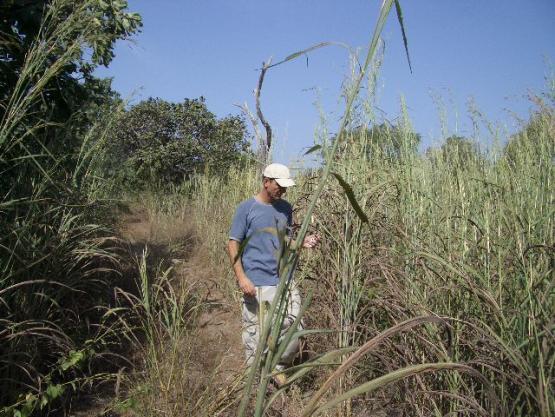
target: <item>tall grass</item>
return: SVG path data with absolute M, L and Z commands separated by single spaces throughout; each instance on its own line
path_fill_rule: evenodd
M 553 232 L 554 128 L 553 102 L 544 99 L 518 134 L 505 138 L 506 146 L 483 153 L 463 153 L 459 147 L 436 149 L 420 155 L 405 108 L 400 122 L 389 129 L 374 130 L 370 127 L 380 124 L 369 113 L 356 115 L 357 128 L 348 129 L 337 155 L 330 160 L 331 169 L 352 186 L 352 192 L 368 219 L 366 224 L 355 211 L 339 182 L 328 182 L 310 217 L 310 228 L 324 235 L 319 251 L 301 256 L 296 276 L 305 293 L 313 291 L 312 302 L 303 316 L 309 329 L 327 329 L 335 332 L 305 334 L 314 359 L 289 371 L 288 387 L 321 390 L 312 400 L 286 397 L 307 415 L 364 415 L 364 410 L 410 416 L 476 415 L 553 416 L 553 318 L 555 310 L 555 290 L 553 286 L 554 238 Z M 260 180 L 254 171 L 232 172 L 226 182 L 199 176 L 169 203 L 169 212 L 193 219 L 205 239 L 206 251 L 221 268 L 222 279 L 227 275 L 229 298 L 238 300 L 223 248 L 227 238 L 228 225 L 237 203 L 255 193 Z M 296 189 L 286 197 L 297 206 L 296 217 L 306 215 L 307 200 L 316 187 L 313 176 L 299 176 Z M 244 407 L 272 416 L 272 406 L 283 391 L 267 397 L 265 392 Z M 274 354 L 261 363 L 263 367 L 258 377 L 269 379 L 280 348 L 269 326 L 269 343 Z M 350 364 L 339 372 L 331 373 L 330 364 Z
M 553 279 L 553 196 L 554 116 L 552 102 L 543 101 L 519 134 L 506 138 L 508 144 L 499 150 L 461 154 L 459 147 L 436 149 L 420 155 L 415 148 L 415 134 L 406 115 L 398 125 L 379 131 L 363 128 L 349 129 L 337 156 L 331 161 L 332 169 L 351 185 L 352 191 L 368 219 L 368 225 L 357 215 L 338 181 L 328 183 L 311 216 L 310 228 L 324 235 L 320 250 L 302 255 L 296 277 L 306 295 L 312 291 L 312 304 L 304 311 L 305 329 L 330 329 L 333 333 L 305 333 L 313 360 L 288 371 L 289 407 L 307 415 L 364 415 L 364 410 L 410 416 L 475 415 L 553 416 L 553 317 L 555 309 Z M 199 243 L 212 260 L 230 300 L 239 301 L 224 251 L 229 222 L 238 202 L 255 194 L 260 180 L 257 170 L 230 172 L 227 182 L 200 175 L 173 195 L 155 199 L 150 210 L 160 216 L 189 219 L 203 238 Z M 313 174 L 297 176 L 298 186 L 286 196 L 296 207 L 297 219 L 306 213 L 307 198 L 315 189 Z M 260 412 L 270 416 L 283 390 L 258 400 Z M 239 400 L 232 394 L 223 402 L 207 402 L 215 414 Z M 280 348 L 278 343 L 262 377 L 269 378 Z M 316 397 L 301 399 L 294 393 L 301 389 L 318 392 Z M 368 127 L 379 124 L 367 114 L 356 115 Z M 248 409 L 255 410 L 255 399 L 249 399 Z M 342 366 L 332 373 L 333 364 Z
M 194 281 L 177 280 L 172 267 L 163 266 L 168 260 L 149 256 L 148 243 L 141 254 L 136 260 L 136 282 L 139 290 L 137 294 L 120 290 L 118 298 L 122 301 L 121 310 L 117 314 L 126 330 L 125 334 L 130 340 L 130 347 L 136 359 L 135 369 L 125 375 L 121 397 L 114 400 L 112 408 L 121 411 L 133 411 L 141 416 L 176 415 L 189 415 L 208 416 L 211 411 L 210 406 L 213 399 L 209 397 L 211 385 L 210 380 L 216 370 L 212 370 L 206 375 L 200 375 L 194 359 L 199 347 L 195 342 L 197 319 L 202 307 L 202 301 L 198 297 Z
M 2 106 L 2 117 L 0 121 L 0 162 L 2 193 L 0 200 L 0 385 L 0 414 L 28 416 L 34 413 L 47 413 L 69 399 L 72 392 L 110 378 L 121 329 L 117 321 L 106 315 L 113 296 L 111 289 L 119 279 L 114 270 L 118 268 L 117 244 L 110 230 L 104 225 L 95 221 L 103 209 L 102 204 L 92 198 L 98 184 L 93 181 L 95 160 L 102 155 L 103 132 L 110 120 L 99 119 L 83 140 L 73 136 L 71 126 L 54 125 L 48 118 L 48 111 L 39 111 L 47 100 L 49 85 L 82 53 L 88 36 L 94 33 L 95 23 L 89 12 L 90 2 L 84 1 L 77 5 L 65 0 L 55 0 L 45 7 L 40 31 L 31 44 L 13 90 Z M 74 12 L 65 16 L 69 5 Z
M 238 410 L 238 416 L 244 416 L 249 402 L 249 395 L 257 376 L 259 385 L 256 389 L 256 403 L 254 407 L 254 417 L 263 415 L 267 407 L 266 390 L 275 366 L 279 361 L 282 350 L 292 338 L 303 336 L 307 331 L 297 331 L 297 327 L 312 297 L 308 297 L 295 321 L 282 339 L 280 338 L 281 330 L 286 314 L 288 288 L 292 283 L 292 277 L 299 260 L 299 253 L 297 248 L 285 245 L 281 255 L 279 272 L 280 280 L 275 297 L 270 306 L 264 325 L 261 324 L 259 343 L 246 380 L 245 391 Z M 368 70 L 377 50 L 380 35 L 391 8 L 395 4 L 400 25 L 404 36 L 404 29 L 399 1 L 386 1 L 382 4 L 374 32 L 370 42 L 366 58 L 353 79 L 352 85 L 346 96 L 346 108 L 336 137 L 329 147 L 326 153 L 327 158 L 314 191 L 309 195 L 307 207 L 297 237 L 297 242 L 302 242 L 310 225 L 315 208 L 328 182 L 328 178 L 333 175 L 342 187 L 349 202 L 361 221 L 368 223 L 368 218 L 361 208 L 351 187 L 339 173 L 333 171 L 335 159 L 344 144 L 353 115 L 354 106 L 362 81 L 366 78 Z M 376 387 L 380 387 L 389 382 L 418 373 L 411 370 L 407 372 L 398 371 L 396 375 L 390 372 L 389 377 L 380 382 L 376 379 L 349 391 L 342 396 L 340 400 L 349 400 L 354 396 L 363 394 Z M 315 397 L 303 411 L 303 417 L 319 413 L 332 406 L 333 401 L 319 406 Z M 433 364 L 439 369 L 462 369 L 458 364 Z M 297 53 L 286 58 L 284 62 L 301 54 Z M 403 147 L 400 154 L 407 150 Z M 403 35 L 406 49 L 406 39 Z
M 350 146 L 336 163 L 351 179 L 355 193 L 360 196 L 371 219 L 370 226 L 358 236 L 356 227 L 349 225 L 353 212 L 342 213 L 346 203 L 339 188 L 329 190 L 329 197 L 320 203 L 315 215 L 327 237 L 322 256 L 315 258 L 312 275 L 321 279 L 338 294 L 344 293 L 343 276 L 355 260 L 364 286 L 362 298 L 350 304 L 356 307 L 356 332 L 360 338 L 368 337 L 378 330 L 421 313 L 451 318 L 448 334 L 429 328 L 418 336 L 399 339 L 363 365 L 377 375 L 386 370 L 420 361 L 424 358 L 470 364 L 485 375 L 496 392 L 505 415 L 553 415 L 553 316 L 555 312 L 555 293 L 553 285 L 553 182 L 555 174 L 552 161 L 555 154 L 553 103 L 543 101 L 521 133 L 512 137 L 502 152 L 460 154 L 458 148 L 448 148 L 422 156 L 413 151 L 391 158 L 384 157 L 383 150 L 402 139 L 409 151 L 412 132 L 406 123 L 375 141 L 370 138 L 373 130 L 359 129 L 352 136 Z M 486 411 L 488 402 L 481 384 L 472 384 L 454 373 L 444 377 L 418 379 L 404 389 L 405 401 L 420 415 L 442 415 L 464 409 L 470 397 Z M 326 326 L 342 330 L 344 304 L 325 292 L 316 292 L 328 304 Z M 342 240 L 356 238 L 358 256 L 341 256 L 345 251 Z M 332 222 L 326 218 L 326 213 L 336 213 Z M 414 387 L 419 387 L 421 397 L 414 395 Z

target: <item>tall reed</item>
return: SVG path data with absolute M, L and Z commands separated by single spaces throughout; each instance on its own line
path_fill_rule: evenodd
M 312 306 L 302 315 L 311 328 L 332 330 L 336 333 L 292 331 L 286 337 L 311 337 L 310 345 L 319 351 L 312 361 L 288 370 L 288 388 L 298 383 L 310 372 L 317 374 L 318 395 L 305 401 L 304 414 L 355 415 L 365 409 L 409 415 L 553 415 L 553 368 L 552 319 L 555 309 L 552 279 L 554 237 L 553 232 L 554 128 L 553 103 L 547 99 L 537 100 L 540 104 L 520 133 L 504 139 L 509 142 L 502 150 L 479 153 L 477 145 L 469 148 L 444 146 L 421 155 L 417 150 L 418 137 L 411 127 L 406 108 L 402 107 L 400 122 L 377 129 L 380 125 L 371 112 L 356 115 L 357 125 L 348 125 L 334 154 L 330 147 L 322 146 L 333 171 L 350 185 L 350 191 L 367 218 L 368 224 L 358 215 L 340 182 L 328 181 L 310 216 L 308 200 L 318 185 L 304 177 L 293 199 L 302 204 L 299 213 L 324 236 L 320 252 L 299 259 L 286 250 L 285 277 L 301 261 L 304 290 L 313 290 Z M 245 174 L 226 184 L 200 178 L 196 183 L 198 193 L 189 204 L 204 208 L 203 228 L 215 249 L 214 256 L 225 262 L 221 240 L 226 241 L 227 223 L 210 219 L 229 219 L 237 202 L 256 192 L 256 173 L 251 174 L 252 188 L 244 186 Z M 286 298 L 273 304 L 274 321 L 267 322 L 266 350 L 260 348 L 257 397 L 252 410 L 257 416 L 268 412 L 283 389 L 267 398 L 265 386 L 279 357 L 280 343 L 277 330 Z M 329 375 L 328 370 L 338 361 L 348 365 Z M 337 411 L 336 406 L 351 399 L 351 406 Z M 250 397 L 243 396 L 244 410 L 252 405 Z M 279 289 L 286 289 L 286 279 Z M 234 197 L 226 204 L 228 194 Z
M 555 307 L 552 281 L 553 253 L 553 157 L 555 153 L 553 103 L 540 99 L 540 105 L 519 133 L 508 138 L 509 142 L 501 152 L 480 153 L 475 146 L 472 152 L 462 152 L 463 148 L 445 146 L 420 156 L 411 144 L 414 136 L 407 123 L 380 132 L 379 142 L 372 140 L 373 129 L 362 128 L 354 132 L 353 147 L 344 150 L 348 165 L 355 167 L 351 183 L 355 193 L 367 193 L 366 212 L 373 213 L 370 229 L 363 230 L 362 247 L 363 294 L 356 311 L 359 318 L 355 332 L 363 339 L 380 329 L 419 314 L 431 314 L 452 318 L 448 334 L 429 328 L 417 338 L 404 337 L 362 365 L 377 372 L 428 358 L 471 364 L 488 378 L 506 415 L 553 415 L 553 371 L 548 358 L 554 358 L 550 330 Z M 406 401 L 421 415 L 452 413 L 465 407 L 472 401 L 475 409 L 487 410 L 490 403 L 480 385 L 470 384 L 455 373 L 444 377 L 415 379 L 423 397 L 415 396 L 410 384 L 405 387 Z M 334 278 L 350 264 L 332 255 L 339 252 L 341 238 L 348 238 L 357 229 L 342 227 L 355 212 L 341 214 L 341 189 L 336 187 L 315 211 L 327 238 L 323 255 L 314 258 L 313 277 L 323 273 L 326 284 L 318 288 L 336 288 L 337 294 L 343 291 L 341 279 Z M 319 291 L 315 296 L 332 303 L 326 325 L 339 329 L 342 315 L 333 313 L 335 304 L 340 312 L 341 304 Z M 384 149 L 399 143 L 408 151 L 390 159 L 384 155 Z M 337 213 L 333 221 L 325 220 L 326 213 Z M 365 148 L 353 154 L 359 144 Z
M 294 333 L 309 301 L 305 302 L 298 317 L 286 334 L 284 338 L 280 339 L 282 324 L 286 314 L 287 295 L 293 273 L 299 260 L 298 253 L 295 249 L 286 247 L 281 257 L 280 274 L 280 280 L 277 290 L 277 294 L 270 306 L 266 321 L 261 327 L 261 334 L 255 357 L 246 382 L 245 393 L 239 408 L 238 415 L 244 416 L 249 402 L 250 390 L 257 375 L 258 383 L 254 416 L 261 416 L 265 409 L 265 396 L 268 383 L 271 376 L 273 367 L 279 361 L 280 349 L 294 337 L 299 337 Z M 352 116 L 352 110 L 360 87 L 376 51 L 380 34 L 390 10 L 394 3 L 397 9 L 398 17 L 402 27 L 402 18 L 399 4 L 395 1 L 384 1 L 368 51 L 365 61 L 353 81 L 353 85 L 347 95 L 346 109 L 336 138 L 331 145 L 327 153 L 328 160 L 323 169 L 315 190 L 310 197 L 307 209 L 297 236 L 298 241 L 302 242 L 308 229 L 314 210 L 332 172 L 333 163 L 340 144 L 344 142 L 348 126 Z M 362 221 L 368 222 L 368 218 L 363 212 L 353 193 L 352 189 L 338 173 L 333 173 L 345 191 L 350 203 Z M 318 407 L 315 400 L 306 407 L 302 415 L 308 416 L 322 411 L 331 403 Z M 361 384 L 360 389 L 351 390 L 341 400 L 347 400 L 353 396 L 367 391 Z M 397 376 L 392 376 L 391 381 L 413 373 L 401 373 Z M 456 369 L 461 367 L 454 365 L 446 365 L 445 369 Z

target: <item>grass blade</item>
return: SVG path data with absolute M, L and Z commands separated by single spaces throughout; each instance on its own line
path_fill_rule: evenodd
M 351 186 L 337 173 L 332 172 L 332 175 L 336 178 L 343 189 L 344 190 L 351 205 L 362 222 L 367 223 L 369 222 L 367 215 L 364 212 L 357 201 Z
M 341 365 L 325 382 L 312 398 L 305 409 L 303 416 L 310 415 L 316 409 L 316 405 L 320 399 L 329 389 L 334 382 L 366 354 L 377 347 L 382 342 L 388 338 L 403 331 L 408 330 L 420 324 L 433 322 L 438 323 L 444 322 L 444 319 L 432 316 L 424 316 L 407 320 L 390 328 L 376 336 L 362 346 Z
M 268 66 L 267 68 L 271 68 L 280 65 L 284 63 L 295 59 L 310 52 L 323 47 L 334 45 L 343 47 L 350 50 L 349 46 L 341 42 L 327 41 L 312 46 L 308 48 L 296 52 L 289 55 L 281 61 L 274 64 Z
M 469 366 L 456 363 L 426 363 L 411 366 L 391 372 L 385 375 L 367 382 L 334 398 L 328 402 L 309 413 L 302 413 L 303 417 L 306 417 L 321 413 L 343 402 L 356 396 L 371 392 L 383 387 L 389 384 L 414 375 L 440 370 L 455 370 L 468 373 L 480 379 L 483 383 L 487 384 L 487 380 L 477 371 Z
M 308 155 L 322 148 L 322 146 L 320 145 L 315 145 L 311 147 L 302 155 Z
M 395 3 L 396 13 L 401 30 L 402 34 L 403 41 L 406 54 L 410 72 L 412 73 L 412 68 L 411 63 L 408 46 L 408 42 L 406 34 L 405 29 L 403 18 L 402 10 L 400 5 L 399 0 L 395 0 Z

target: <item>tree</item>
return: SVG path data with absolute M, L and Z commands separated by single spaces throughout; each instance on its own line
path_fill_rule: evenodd
M 420 134 L 404 129 L 400 126 L 383 123 L 379 125 L 374 125 L 369 129 L 367 133 L 369 140 L 368 149 L 370 154 L 378 152 L 381 156 L 391 160 L 398 160 L 405 156 L 416 153 L 419 144 L 421 140 Z
M 139 14 L 127 12 L 127 0 L 8 0 L 0 8 L 0 120 L 9 117 L 5 113 L 9 103 L 38 90 L 26 111 L 27 117 L 20 122 L 26 128 L 43 122 L 44 128 L 37 131 L 35 136 L 41 135 L 41 147 L 59 139 L 60 126 L 66 128 L 69 121 L 76 122 L 75 115 L 83 110 L 90 103 L 100 105 L 115 98 L 108 82 L 97 79 L 92 75 L 95 68 L 100 65 L 108 66 L 114 56 L 113 49 L 116 40 L 127 38 L 138 31 L 142 23 Z M 80 117 L 78 123 L 91 122 Z M 67 151 L 66 143 L 61 148 Z
M 130 36 L 141 27 L 140 15 L 126 11 L 127 1 L 119 0 L 6 0 L 0 8 L 0 170 L 2 174 L 0 185 L 3 190 L 18 182 L 16 199 L 29 192 L 29 185 L 34 175 L 42 176 L 48 169 L 48 165 L 55 165 L 58 173 L 65 169 L 71 172 L 74 163 L 70 155 L 78 150 L 83 139 L 83 133 L 87 131 L 96 117 L 96 109 L 117 99 L 117 95 L 112 92 L 109 81 L 95 78 L 92 74 L 95 67 L 109 64 L 113 57 L 113 48 L 116 41 Z
M 207 167 L 216 172 L 224 172 L 250 153 L 244 120 L 238 116 L 229 116 L 219 120 L 207 108 L 204 98 L 195 99 L 186 99 L 181 103 L 172 103 L 159 99 L 151 98 L 136 105 L 129 109 L 118 122 L 114 132 L 114 145 L 112 162 L 110 168 L 113 175 L 122 176 L 136 185 L 163 184 L 177 184 L 189 177 L 194 173 L 204 171 Z
M 363 150 L 369 160 L 387 160 L 391 162 L 399 161 L 407 156 L 416 154 L 418 146 L 421 140 L 421 135 L 399 125 L 393 125 L 385 122 L 378 125 L 373 125 L 370 127 L 361 127 L 353 129 L 345 133 L 344 150 L 351 149 L 353 144 L 358 143 L 365 147 Z
M 24 66 L 27 54 L 37 40 L 44 40 L 64 22 L 70 22 L 59 34 L 56 44 L 51 45 L 44 65 L 52 64 L 77 41 L 79 46 L 72 52 L 73 58 L 44 90 L 45 97 L 50 99 L 51 107 L 62 107 L 57 111 L 68 110 L 67 106 L 78 103 L 81 94 L 85 93 L 88 87 L 87 83 L 95 81 L 92 73 L 96 66 L 101 65 L 107 66 L 114 57 L 113 48 L 116 40 L 127 38 L 139 30 L 142 25 L 140 15 L 127 12 L 127 0 L 7 0 L 0 8 L 0 40 L 0 101 L 5 101 L 12 94 Z
M 431 160 L 434 165 L 442 164 L 451 167 L 452 169 L 459 170 L 467 168 L 483 161 L 483 157 L 475 143 L 471 140 L 465 137 L 457 135 L 452 135 L 446 139 L 439 149 L 428 148 L 426 151 L 426 156 Z

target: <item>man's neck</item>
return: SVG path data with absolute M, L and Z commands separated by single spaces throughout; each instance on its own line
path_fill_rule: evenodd
M 266 204 L 270 204 L 273 202 L 269 195 L 264 191 L 266 190 L 261 190 L 255 197 L 256 199 L 261 202 Z

